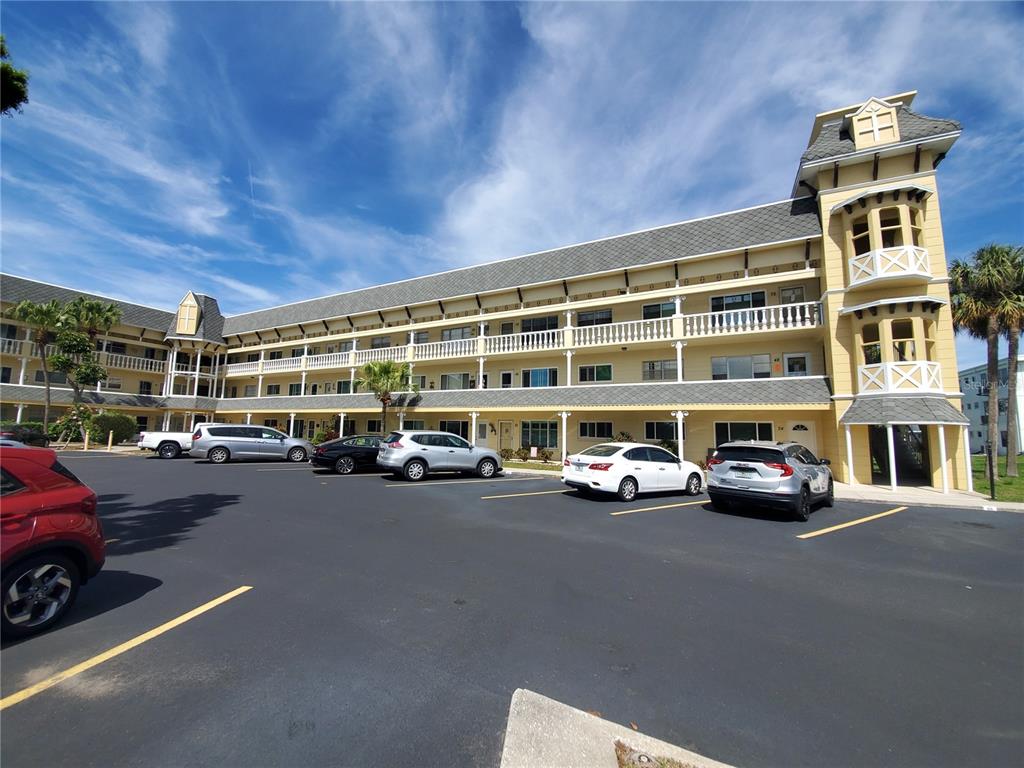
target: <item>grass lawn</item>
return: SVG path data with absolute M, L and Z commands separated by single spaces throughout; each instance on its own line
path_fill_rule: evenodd
M 999 477 L 996 482 L 996 499 L 1001 501 L 1024 502 L 1024 457 L 1018 457 L 1018 463 L 1021 475 L 1015 478 L 1005 477 L 1006 457 L 998 457 L 998 469 Z M 975 491 L 989 495 L 989 484 L 986 461 L 986 457 L 982 455 L 973 455 L 972 460 Z
M 515 460 L 503 461 L 503 468 L 510 470 L 520 469 L 545 470 L 555 472 L 561 471 L 562 465 L 560 461 L 554 461 L 546 463 L 538 461 L 530 461 L 524 462 Z

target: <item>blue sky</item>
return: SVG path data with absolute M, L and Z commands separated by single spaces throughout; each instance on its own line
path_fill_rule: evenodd
M 815 113 L 868 98 L 917 88 L 916 111 L 961 120 L 965 134 L 941 167 L 940 182 L 948 256 L 961 258 L 988 241 L 1024 242 L 1021 220 L 1024 117 L 1021 4 L 695 3 L 515 4 L 140 3 L 87 4 L 6 2 L 0 20 L 16 64 L 31 70 L 30 101 L 22 114 L 2 121 L 2 266 L 5 271 L 169 308 L 190 288 L 216 295 L 225 313 L 233 313 L 787 198 Z M 960 341 L 960 365 L 982 362 L 982 348 Z

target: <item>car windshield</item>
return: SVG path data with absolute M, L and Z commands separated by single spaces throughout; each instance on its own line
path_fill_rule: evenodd
M 582 455 L 604 457 L 612 456 L 622 450 L 621 446 L 605 444 L 592 446 L 579 453 Z
M 717 449 L 715 457 L 723 461 L 745 461 L 769 463 L 778 463 L 784 460 L 783 454 L 779 450 L 755 446 L 725 446 Z

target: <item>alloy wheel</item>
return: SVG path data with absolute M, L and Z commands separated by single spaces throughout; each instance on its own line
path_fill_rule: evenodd
M 73 577 L 64 565 L 54 562 L 34 566 L 15 579 L 3 595 L 3 617 L 12 625 L 21 629 L 33 629 L 54 619 L 66 607 L 73 592 Z
M 354 460 L 349 456 L 344 456 L 337 459 L 335 463 L 335 471 L 340 474 L 350 474 L 354 469 Z

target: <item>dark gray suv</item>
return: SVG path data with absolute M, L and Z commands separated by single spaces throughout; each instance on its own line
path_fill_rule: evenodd
M 823 502 L 828 508 L 834 504 L 833 480 L 827 459 L 818 459 L 805 447 L 796 443 L 776 443 L 761 441 L 738 441 L 721 444 L 708 462 L 707 481 L 708 492 L 712 505 L 723 509 L 734 503 L 747 503 L 788 509 L 799 519 L 805 521 L 810 517 L 813 502 Z

